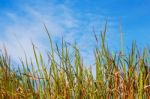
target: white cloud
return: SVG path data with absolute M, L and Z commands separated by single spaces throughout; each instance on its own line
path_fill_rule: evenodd
M 0 47 L 2 47 L 1 45 L 4 43 L 8 49 L 9 53 L 15 61 L 18 60 L 18 57 L 24 57 L 24 52 L 23 49 L 27 52 L 27 56 L 31 57 L 32 60 L 34 57 L 32 49 L 31 39 L 38 47 L 39 49 L 43 54 L 45 52 L 45 48 L 47 51 L 49 48 L 47 44 L 48 40 L 43 25 L 43 23 L 45 23 L 53 39 L 60 39 L 63 35 L 64 39 L 70 43 L 72 43 L 76 40 L 81 50 L 81 54 L 83 55 L 84 61 L 87 64 L 93 64 L 94 55 L 93 54 L 93 48 L 92 46 L 94 42 L 94 37 L 92 33 L 91 34 L 93 26 L 97 26 L 96 29 L 98 34 L 101 28 L 103 24 L 104 26 L 104 21 L 105 17 L 103 16 L 98 16 L 88 13 L 87 16 L 83 16 L 79 14 L 74 12 L 69 8 L 65 5 L 61 4 L 62 5 L 52 5 L 52 4 L 49 6 L 45 6 L 41 7 L 40 5 L 32 6 L 24 5 L 19 9 L 22 9 L 23 14 L 18 14 L 21 12 L 6 12 L 6 14 L 12 22 L 12 24 L 5 26 L 5 31 L 4 29 L 5 34 L 5 38 L 0 40 Z M 88 15 L 88 22 L 83 20 L 78 19 L 77 16 L 83 17 L 87 17 Z M 19 41 L 23 47 L 24 48 L 22 49 L 20 45 L 19 46 Z M 15 34 L 17 38 L 17 40 L 16 41 Z
M 57 9 L 52 9 L 54 8 L 46 7 L 51 9 L 53 10 L 47 11 L 50 9 L 43 10 L 46 12 L 41 12 L 41 10 L 37 9 L 36 9 L 33 7 L 26 6 L 22 7 L 22 10 L 26 13 L 23 13 L 27 15 L 21 16 L 20 16 L 19 12 L 7 12 L 5 13 L 10 20 L 11 20 L 12 24 L 5 26 L 4 35 L 5 35 L 3 39 L 4 40 L 0 39 L 0 45 L 1 49 L 3 46 L 1 45 L 5 44 L 8 50 L 9 55 L 16 61 L 18 60 L 18 57 L 24 57 L 24 50 L 26 51 L 27 55 L 33 59 L 34 57 L 32 47 L 31 40 L 38 46 L 39 50 L 43 52 L 47 49 L 50 48 L 45 44 L 44 44 L 46 40 L 48 43 L 48 39 L 45 32 L 43 24 L 45 23 L 52 37 L 57 38 L 61 38 L 61 37 L 66 30 L 67 29 L 72 28 L 76 26 L 76 18 L 75 20 L 69 12 L 68 9 L 61 5 L 62 6 L 58 6 Z M 56 15 L 59 11 L 60 9 L 64 11 L 60 14 Z M 21 43 L 21 47 L 20 45 L 19 43 Z

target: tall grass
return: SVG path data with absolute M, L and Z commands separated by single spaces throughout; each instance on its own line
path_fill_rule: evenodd
M 38 99 L 36 98 L 45 99 L 73 99 L 119 99 L 117 98 L 126 99 L 150 99 L 150 49 L 142 49 L 144 50 L 139 52 L 135 42 L 133 42 L 132 47 L 129 53 L 125 55 L 123 50 L 117 53 L 110 53 L 109 48 L 105 45 L 107 45 L 105 40 L 106 36 L 107 24 L 104 30 L 101 34 L 101 41 L 100 43 L 95 33 L 95 39 L 97 43 L 94 52 L 95 60 L 95 64 L 96 70 L 92 72 L 92 69 L 87 69 L 87 67 L 83 64 L 83 60 L 79 50 L 76 44 L 70 46 L 73 48 L 74 55 L 70 57 L 70 51 L 68 47 L 66 42 L 62 39 L 61 47 L 56 44 L 56 46 L 52 43 L 52 39 L 45 25 L 45 29 L 47 34 L 50 42 L 50 50 L 48 56 L 49 63 L 47 64 L 40 52 L 38 52 L 33 43 L 33 51 L 36 63 L 35 64 L 26 57 L 24 61 L 20 59 L 21 63 L 17 70 L 13 70 L 12 64 L 9 56 L 8 56 L 6 48 L 4 48 L 4 53 L 1 53 L 0 58 L 0 99 L 12 99 L 29 98 Z M 93 75 L 93 72 L 96 72 L 96 76 Z M 101 47 L 98 46 L 101 42 Z M 55 58 L 57 54 L 58 58 Z

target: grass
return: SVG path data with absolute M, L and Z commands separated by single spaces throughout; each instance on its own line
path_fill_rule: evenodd
M 92 69 L 88 69 L 83 63 L 82 56 L 81 58 L 80 52 L 76 44 L 70 46 L 73 48 L 74 55 L 70 57 L 70 51 L 65 41 L 62 38 L 62 43 L 60 48 L 56 43 L 55 49 L 50 35 L 45 25 L 45 29 L 49 37 L 50 45 L 50 50 L 47 55 L 48 55 L 48 59 L 49 63 L 47 64 L 40 52 L 38 52 L 33 43 L 33 52 L 35 57 L 36 65 L 26 57 L 25 61 L 20 59 L 21 63 L 16 70 L 12 70 L 13 66 L 11 62 L 10 57 L 8 56 L 6 48 L 4 48 L 4 52 L 0 54 L 0 99 L 18 99 L 22 98 L 29 99 L 38 99 L 36 98 L 44 99 L 48 98 L 49 99 L 71 99 L 69 98 L 78 99 L 138 99 L 150 99 L 150 49 L 146 48 L 141 51 L 139 51 L 137 47 L 135 42 L 133 42 L 132 47 L 129 54 L 128 52 L 125 56 L 123 46 L 121 51 L 117 53 L 110 53 L 109 49 L 106 45 L 105 39 L 107 27 L 107 24 L 104 30 L 101 34 L 101 41 L 98 40 L 98 37 L 95 33 L 96 46 L 94 52 L 95 58 L 95 62 L 94 66 L 96 67 L 96 76 L 93 76 L 93 72 Z M 56 59 L 56 55 L 59 57 Z M 101 47 L 98 45 L 101 44 Z

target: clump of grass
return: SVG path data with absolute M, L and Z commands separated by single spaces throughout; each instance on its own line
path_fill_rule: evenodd
M 0 55 L 0 99 L 24 98 L 37 99 L 35 98 L 46 99 L 44 98 L 53 99 L 71 99 L 69 98 L 78 99 L 119 99 L 117 98 L 125 99 L 129 98 L 130 99 L 137 99 L 135 98 L 144 99 L 150 99 L 150 49 L 144 49 L 143 52 L 139 52 L 135 42 L 133 42 L 131 50 L 129 54 L 125 55 L 123 51 L 116 53 L 110 53 L 109 48 L 106 47 L 105 36 L 106 36 L 107 24 L 104 30 L 101 34 L 101 47 L 99 47 L 99 41 L 95 33 L 95 37 L 97 44 L 94 51 L 95 58 L 96 76 L 93 76 L 93 71 L 85 66 L 81 57 L 80 52 L 76 45 L 76 44 L 70 46 L 74 49 L 74 54 L 71 58 L 69 49 L 67 45 L 63 39 L 62 40 L 61 49 L 56 43 L 56 51 L 54 48 L 51 37 L 45 25 L 45 29 L 49 37 L 50 43 L 50 50 L 48 54 L 49 62 L 50 63 L 46 64 L 41 53 L 37 51 L 33 43 L 33 52 L 35 57 L 36 65 L 31 60 L 30 63 L 26 57 L 25 61 L 21 60 L 21 64 L 19 65 L 17 70 L 13 70 L 12 67 L 13 66 L 7 53 L 6 48 L 4 50 L 5 52 Z M 56 55 L 59 57 L 56 59 Z

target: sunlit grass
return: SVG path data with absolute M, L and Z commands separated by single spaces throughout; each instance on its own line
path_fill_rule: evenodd
M 42 53 L 38 52 L 33 43 L 33 51 L 36 63 L 35 64 L 26 57 L 25 61 L 20 59 L 22 64 L 19 65 L 17 70 L 12 70 L 13 66 L 5 48 L 4 49 L 4 53 L 1 53 L 0 58 L 0 99 L 25 98 L 29 98 L 38 99 L 36 98 L 45 99 L 88 99 L 128 99 L 149 99 L 150 97 L 150 48 L 144 48 L 140 53 L 134 41 L 131 49 L 129 54 L 124 54 L 124 49 L 117 53 L 110 53 L 109 48 L 107 48 L 105 40 L 107 25 L 101 35 L 100 43 L 95 33 L 95 39 L 97 43 L 94 51 L 95 59 L 94 65 L 97 69 L 94 71 L 92 69 L 88 69 L 83 63 L 80 52 L 76 44 L 69 46 L 73 48 L 74 55 L 70 57 L 70 51 L 65 41 L 62 38 L 62 43 L 60 48 L 57 43 L 54 50 L 54 44 L 50 35 L 45 25 L 44 26 L 49 38 L 50 43 L 50 50 L 48 54 L 48 58 L 49 64 L 45 64 L 47 60 L 44 59 Z M 93 72 L 97 73 L 93 76 Z M 57 60 L 55 55 L 58 56 Z M 101 47 L 98 45 L 101 44 Z

